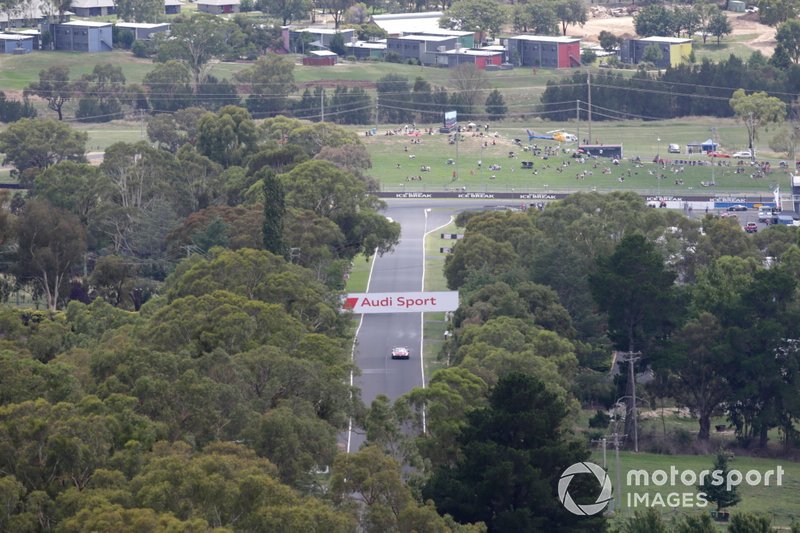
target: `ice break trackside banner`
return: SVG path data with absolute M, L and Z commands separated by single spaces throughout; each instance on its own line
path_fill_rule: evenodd
M 438 312 L 453 311 L 458 308 L 458 291 L 442 291 L 440 292 L 408 292 L 386 293 L 353 293 L 346 295 L 343 300 L 342 310 L 351 310 L 357 314 Z

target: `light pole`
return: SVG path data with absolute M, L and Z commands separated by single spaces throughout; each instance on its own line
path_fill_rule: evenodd
M 661 180 L 660 175 L 661 174 L 656 174 L 657 184 L 657 188 L 659 200 L 659 202 L 661 201 L 660 180 Z M 661 156 L 660 158 L 660 144 L 661 140 L 659 136 L 657 139 L 657 159 L 660 167 Z

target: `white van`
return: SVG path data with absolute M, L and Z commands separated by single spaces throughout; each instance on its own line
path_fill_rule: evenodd
M 669 144 L 668 147 L 668 153 L 680 153 L 680 146 L 677 144 Z

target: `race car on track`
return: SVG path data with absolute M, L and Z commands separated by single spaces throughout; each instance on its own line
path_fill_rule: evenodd
M 410 352 L 408 348 L 400 346 L 392 348 L 391 355 L 391 359 L 410 359 Z

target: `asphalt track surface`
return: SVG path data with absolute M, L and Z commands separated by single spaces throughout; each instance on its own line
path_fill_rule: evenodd
M 422 337 L 422 313 L 398 313 L 394 314 L 364 314 L 356 336 L 356 346 L 353 354 L 354 362 L 361 370 L 361 375 L 355 376 L 353 384 L 361 390 L 361 399 L 368 407 L 377 396 L 383 394 L 393 401 L 413 388 L 423 386 L 425 378 L 421 359 Z M 368 292 L 414 292 L 423 290 L 424 261 L 423 238 L 425 233 L 447 224 L 451 216 L 473 203 L 456 200 L 432 201 L 388 201 L 389 207 L 384 214 L 401 225 L 401 239 L 392 252 L 375 258 L 371 273 Z M 366 438 L 361 428 L 352 427 L 346 436 L 345 446 L 348 452 L 356 452 Z M 407 346 L 410 350 L 410 360 L 391 360 L 390 353 L 393 346 Z

